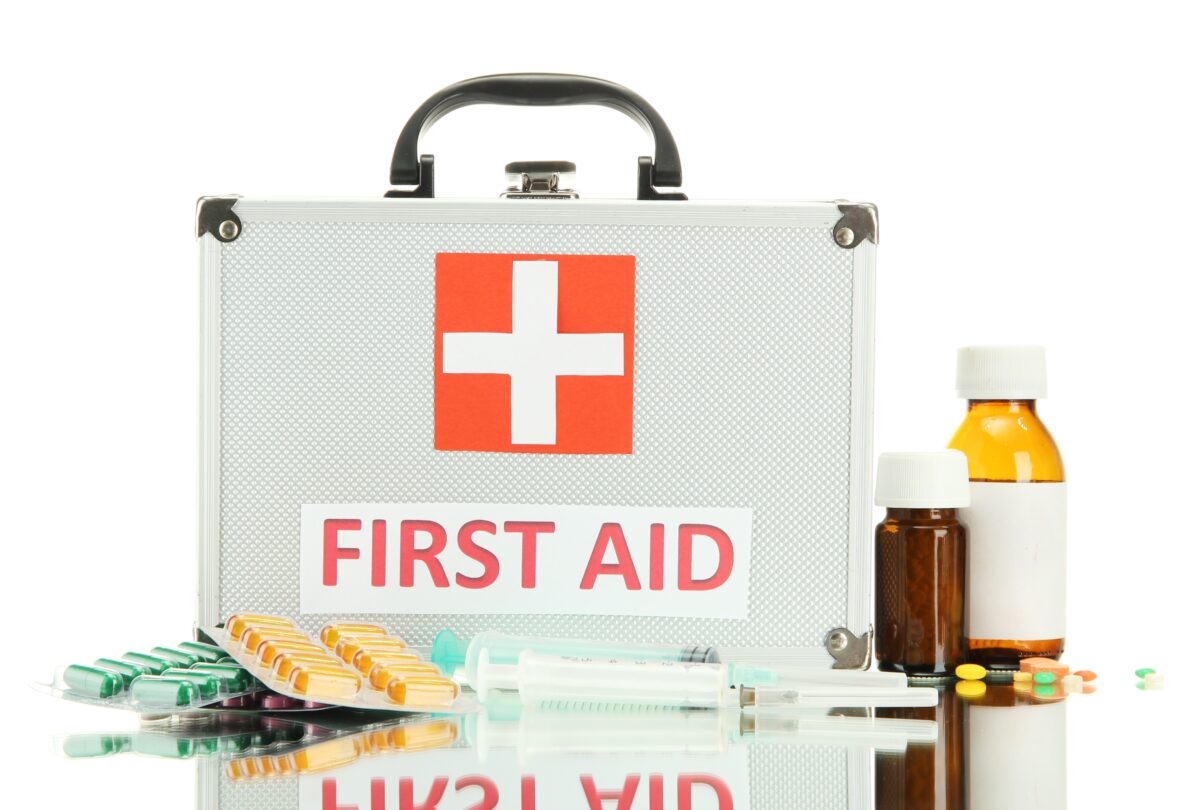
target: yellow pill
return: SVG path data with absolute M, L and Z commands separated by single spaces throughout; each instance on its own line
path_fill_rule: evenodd
M 289 628 L 294 627 L 294 623 L 287 618 L 261 614 L 251 614 L 246 613 L 231 615 L 226 623 L 226 637 L 235 641 L 240 641 L 248 627 L 271 626 Z
M 415 675 L 415 676 L 393 678 L 386 688 L 387 698 L 392 702 L 408 707 L 445 707 L 450 705 L 458 695 L 458 686 L 453 680 L 444 677 Z
M 289 652 L 305 652 L 315 654 L 326 654 L 326 650 L 313 642 L 293 640 L 267 640 L 258 648 L 257 657 L 259 664 L 270 669 L 278 655 Z
M 360 650 L 381 651 L 385 650 L 406 651 L 408 646 L 401 640 L 388 637 L 377 637 L 367 636 L 359 637 L 343 636 L 336 645 L 335 649 L 337 656 L 347 663 L 351 663 Z
M 241 641 L 243 650 L 250 655 L 255 654 L 263 642 L 269 640 L 286 640 L 309 641 L 308 636 L 301 631 L 289 628 L 267 627 L 251 627 L 246 630 Z
M 392 729 L 390 743 L 394 750 L 411 752 L 446 747 L 454 743 L 457 738 L 457 725 L 444 719 L 407 725 Z
M 375 664 L 369 671 L 368 680 L 371 687 L 378 690 L 384 690 L 394 677 L 418 675 L 427 675 L 440 676 L 440 671 L 435 665 L 423 663 L 384 662 Z
M 335 647 L 338 640 L 344 635 L 350 635 L 359 636 L 370 635 L 387 636 L 387 631 L 383 627 L 374 624 L 360 623 L 329 623 L 322 628 L 319 635 L 321 642 L 331 648 Z
M 1033 678 L 1033 672 L 1019 671 L 1012 674 L 1013 685 L 1022 684 L 1032 684 Z
M 362 735 L 362 747 L 364 755 L 368 755 L 390 751 L 391 749 L 389 735 L 387 731 L 377 730 Z
M 978 697 L 982 695 L 986 692 L 986 684 L 980 680 L 962 680 L 956 683 L 955 689 L 957 694 L 963 697 L 968 698 Z
M 368 675 L 377 663 L 421 663 L 421 657 L 415 653 L 390 650 L 379 651 L 365 650 L 360 650 L 355 656 L 351 663 L 354 668 L 364 675 Z
M 343 737 L 307 747 L 290 755 L 293 772 L 303 774 L 313 773 L 343 766 L 357 759 L 361 753 L 361 742 L 355 737 Z
M 357 674 L 347 669 L 315 664 L 298 665 L 293 671 L 289 679 L 289 685 L 294 692 L 305 697 L 314 697 L 335 700 L 352 700 L 361 688 L 361 679 Z
M 277 655 L 272 665 L 273 677 L 277 680 L 286 682 L 290 676 L 293 669 L 297 666 L 303 664 L 317 664 L 337 667 L 340 666 L 340 661 L 331 655 L 323 653 L 304 653 L 290 652 Z
M 987 670 L 983 667 L 977 664 L 969 663 L 964 663 L 955 668 L 955 673 L 958 678 L 965 680 L 974 681 L 983 679 L 987 675 Z

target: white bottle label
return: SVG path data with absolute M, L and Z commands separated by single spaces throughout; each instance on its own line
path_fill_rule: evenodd
M 1034 640 L 1066 638 L 1066 483 L 1044 483 L 971 482 L 971 506 L 961 511 L 961 520 L 969 527 L 968 558 L 967 633 L 971 639 Z

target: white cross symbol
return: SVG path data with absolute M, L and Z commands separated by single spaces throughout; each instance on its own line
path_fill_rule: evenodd
M 512 283 L 512 333 L 469 332 L 443 334 L 442 372 L 459 374 L 505 374 L 511 377 L 511 440 L 513 444 L 550 445 L 556 443 L 557 376 L 622 376 L 624 372 L 624 333 L 558 333 L 558 263 L 554 261 L 514 261 Z

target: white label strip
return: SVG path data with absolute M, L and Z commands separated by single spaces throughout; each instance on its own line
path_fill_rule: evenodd
M 745 620 L 747 615 L 752 523 L 750 508 L 679 508 L 441 503 L 437 504 L 306 504 L 301 507 L 300 604 L 301 613 L 574 614 L 664 616 Z

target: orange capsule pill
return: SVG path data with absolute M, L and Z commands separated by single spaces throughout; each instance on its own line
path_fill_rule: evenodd
M 344 636 L 337 643 L 335 649 L 337 656 L 347 663 L 351 663 L 360 650 L 368 649 L 374 651 L 392 650 L 399 651 L 407 651 L 407 645 L 401 640 L 388 637 L 378 637 L 366 636 L 358 637 Z
M 314 664 L 303 664 L 296 667 L 292 672 L 289 679 L 289 685 L 293 691 L 305 697 L 314 697 L 332 700 L 352 700 L 361 687 L 361 679 L 356 673 L 344 668 Z
M 1079 670 L 1073 673 L 1074 674 L 1080 676 L 1084 682 L 1089 682 L 1094 680 L 1098 677 L 1095 672 L 1088 670 Z
M 308 635 L 293 628 L 265 627 L 251 627 L 246 630 L 241 641 L 242 647 L 245 652 L 252 655 L 256 653 L 263 642 L 269 640 L 290 640 L 309 641 Z
M 367 635 L 386 636 L 388 632 L 382 626 L 364 623 L 329 623 L 322 628 L 319 635 L 321 642 L 329 647 L 334 648 L 341 637 L 345 635 L 363 636 Z
M 323 771 L 343 766 L 357 759 L 361 753 L 361 744 L 356 737 L 343 737 L 312 745 L 291 754 L 292 772 L 306 774 Z
M 414 676 L 393 678 L 386 688 L 386 696 L 391 702 L 408 707 L 445 707 L 450 705 L 458 695 L 458 685 L 452 680 L 446 677 L 415 675 Z
M 254 614 L 245 613 L 231 615 L 226 623 L 226 637 L 239 642 L 247 629 L 251 627 L 270 626 L 289 628 L 293 628 L 294 624 L 290 619 L 263 614 Z
M 338 659 L 326 653 L 308 653 L 289 652 L 277 655 L 272 665 L 273 678 L 287 683 L 293 669 L 297 666 L 303 664 L 315 664 L 338 667 L 340 663 Z
M 393 750 L 409 752 L 445 747 L 454 743 L 457 738 L 457 725 L 445 720 L 434 720 L 428 722 L 409 724 L 392 729 L 390 733 L 390 743 Z
M 369 674 L 378 663 L 421 663 L 421 657 L 415 653 L 392 650 L 377 651 L 369 650 L 360 650 L 350 664 L 363 675 Z
M 1041 657 L 1031 657 L 1020 660 L 1020 671 L 1035 674 L 1042 672 L 1049 672 L 1053 674 L 1056 679 L 1070 673 L 1069 667 L 1053 659 Z
M 442 672 L 434 665 L 426 663 L 384 662 L 375 664 L 369 671 L 368 682 L 371 687 L 378 690 L 384 690 L 393 678 L 417 675 L 427 675 L 440 676 Z
M 319 645 L 312 642 L 295 640 L 267 640 L 258 648 L 257 657 L 259 664 L 271 669 L 278 654 L 289 652 L 306 652 L 316 654 L 327 654 L 326 650 Z

